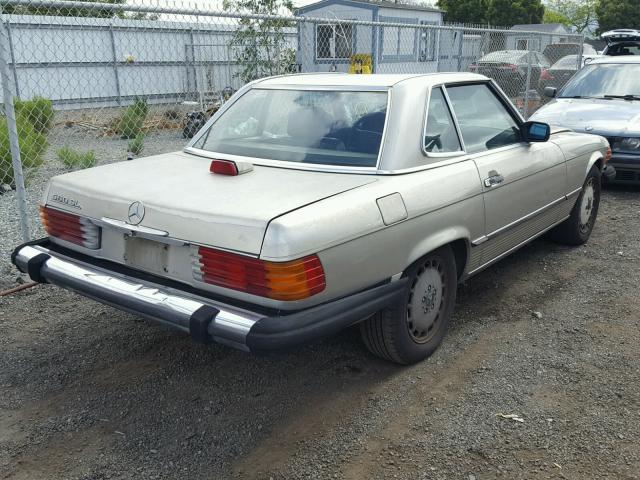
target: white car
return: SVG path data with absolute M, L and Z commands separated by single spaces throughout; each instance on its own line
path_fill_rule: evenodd
M 253 82 L 234 94 L 183 151 L 79 171 L 52 178 L 43 200 L 42 218 L 49 237 L 17 248 L 12 261 L 34 280 L 55 284 L 108 304 L 181 329 L 202 343 L 214 341 L 257 353 L 296 346 L 359 323 L 365 344 L 378 356 L 403 364 L 419 361 L 432 353 L 442 340 L 453 312 L 457 283 L 477 273 L 548 230 L 559 242 L 582 244 L 592 232 L 598 209 L 601 171 L 609 155 L 607 140 L 562 129 L 551 131 L 547 124 L 525 121 L 491 79 L 474 73 L 419 75 L 363 75 L 321 74 L 274 77 Z

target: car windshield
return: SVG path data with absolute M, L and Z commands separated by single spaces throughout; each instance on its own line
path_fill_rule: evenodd
M 640 96 L 640 64 L 594 64 L 586 66 L 573 77 L 560 93 L 559 97 L 568 98 L 604 98 L 612 96 L 619 96 L 623 97 L 632 96 Z
M 326 91 L 263 89 L 255 88 L 248 91 L 233 103 L 199 140 L 194 143 L 194 147 L 217 153 L 265 159 L 304 163 L 359 167 L 376 167 L 386 117 L 387 103 L 387 91 Z

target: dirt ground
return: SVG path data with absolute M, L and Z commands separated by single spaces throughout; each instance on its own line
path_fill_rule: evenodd
M 459 287 L 454 323 L 442 347 L 430 359 L 411 367 L 397 367 L 369 356 L 354 329 L 297 351 L 268 357 L 251 356 L 220 346 L 194 345 L 187 337 L 50 286 L 42 286 L 0 299 L 0 478 L 11 479 L 296 479 L 300 478 L 373 479 L 640 479 L 640 294 L 640 189 L 621 188 L 606 190 L 593 237 L 585 247 L 567 248 L 540 239 Z M 516 414 L 523 422 L 498 415 Z

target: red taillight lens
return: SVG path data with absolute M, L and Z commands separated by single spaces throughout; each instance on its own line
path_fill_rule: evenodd
M 237 176 L 239 172 L 237 167 L 235 163 L 231 161 L 221 160 L 213 160 L 210 165 L 210 172 L 213 173 L 232 176 Z
M 94 250 L 100 248 L 100 228 L 87 219 L 74 214 L 54 209 L 47 206 L 40 206 L 40 215 L 42 223 L 48 235 L 54 237 Z
M 541 72 L 540 79 L 543 80 L 553 80 L 554 78 L 551 74 L 547 69 L 542 69 Z
M 308 256 L 297 260 L 282 262 L 271 262 L 204 247 L 198 247 L 195 251 L 195 260 L 194 277 L 203 282 L 245 292 L 252 294 L 277 300 L 297 300 L 304 299 L 323 291 L 326 285 L 324 271 L 319 258 L 315 255 Z

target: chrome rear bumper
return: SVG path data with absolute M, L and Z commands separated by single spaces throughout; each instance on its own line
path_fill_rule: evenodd
M 21 271 L 28 273 L 33 279 L 66 288 L 116 308 L 137 314 L 192 334 L 201 334 L 198 323 L 207 325 L 206 332 L 215 341 L 248 351 L 245 340 L 250 328 L 263 316 L 258 314 L 189 295 L 166 287 L 162 287 L 104 270 L 98 267 L 83 264 L 68 258 L 64 258 L 41 246 L 25 246 L 16 251 L 14 262 Z
M 333 334 L 346 327 L 364 319 L 396 300 L 403 291 L 406 281 L 402 279 L 388 283 L 327 303 L 294 313 L 271 316 L 240 308 L 187 291 L 160 283 L 140 278 L 140 274 L 132 271 L 124 274 L 100 265 L 92 257 L 77 255 L 70 256 L 45 239 L 17 247 L 12 256 L 13 263 L 34 281 L 56 285 L 71 290 L 100 302 L 178 329 L 190 334 L 194 340 L 205 343 L 216 342 L 246 351 L 257 352 L 285 349 L 309 342 L 321 337 Z

